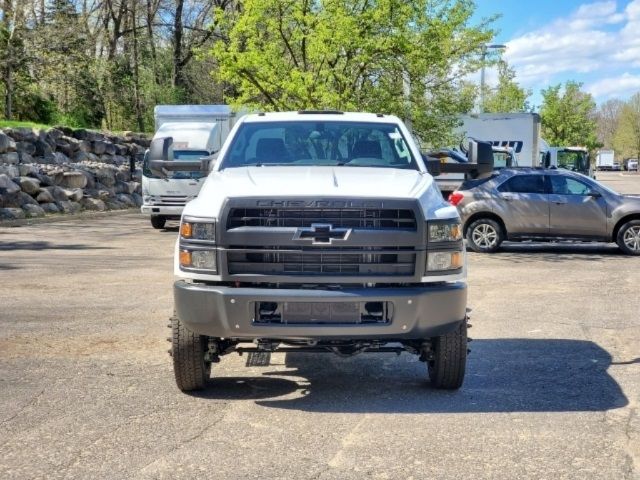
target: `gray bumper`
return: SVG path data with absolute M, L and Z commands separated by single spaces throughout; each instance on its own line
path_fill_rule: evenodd
M 455 329 L 466 315 L 467 284 L 460 282 L 439 284 L 432 286 L 393 288 L 355 288 L 335 290 L 236 288 L 188 283 L 184 281 L 176 281 L 174 285 L 174 296 L 176 312 L 181 321 L 191 330 L 199 334 L 216 337 L 249 339 L 258 338 L 287 339 L 377 339 L 388 341 L 399 339 L 422 339 L 445 334 Z M 394 312 L 390 323 L 381 325 L 369 324 L 308 324 L 254 324 L 255 302 L 353 302 L 357 301 L 392 302 Z

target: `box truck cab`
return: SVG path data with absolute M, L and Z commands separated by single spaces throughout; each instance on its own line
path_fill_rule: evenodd
M 167 105 L 155 107 L 155 120 L 156 132 L 153 138 L 173 138 L 171 160 L 178 162 L 191 162 L 206 158 L 212 158 L 220 149 L 231 129 L 235 117 L 227 105 Z M 147 153 L 143 165 L 142 185 L 143 197 L 142 213 L 150 216 L 152 227 L 159 229 L 164 228 L 166 220 L 179 220 L 186 203 L 197 196 L 208 172 L 199 171 L 179 170 L 168 172 L 162 177 L 153 174 L 149 167 Z
M 579 146 L 559 147 L 550 147 L 545 141 L 540 139 L 542 166 L 546 168 L 559 168 L 577 172 L 590 177 L 595 178 L 591 164 L 588 149 Z

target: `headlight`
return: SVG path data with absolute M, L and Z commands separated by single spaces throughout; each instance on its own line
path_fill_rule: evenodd
M 199 270 L 204 270 L 217 271 L 217 265 L 216 250 L 180 250 L 180 267 Z
M 460 251 L 429 251 L 427 254 L 427 271 L 431 272 L 451 270 L 457 270 L 463 267 L 463 253 Z
M 450 223 L 439 222 L 435 223 L 429 223 L 428 228 L 428 242 L 450 242 L 462 240 L 462 228 L 460 222 Z
M 190 240 L 198 240 L 215 242 L 215 222 L 200 223 L 185 221 L 180 225 L 180 234 L 182 238 Z

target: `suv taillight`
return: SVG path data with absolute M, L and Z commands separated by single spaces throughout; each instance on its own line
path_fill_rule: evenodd
M 463 200 L 464 196 L 461 192 L 455 192 L 451 193 L 448 198 L 448 201 L 451 205 L 456 206 Z

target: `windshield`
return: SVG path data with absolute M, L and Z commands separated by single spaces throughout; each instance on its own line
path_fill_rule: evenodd
M 173 161 L 191 161 L 200 159 L 209 155 L 208 151 L 186 150 L 173 150 Z M 168 179 L 197 179 L 206 176 L 206 173 L 198 171 L 174 171 L 169 173 Z M 149 168 L 148 163 L 148 156 L 146 153 L 143 164 L 143 175 L 150 178 L 161 178 L 154 175 Z
M 494 151 L 493 153 L 494 165 L 494 169 L 498 169 L 510 167 L 512 166 L 512 157 L 510 153 L 506 152 L 502 152 Z
M 316 121 L 305 121 L 243 123 L 233 139 L 219 169 L 250 166 L 323 166 L 374 167 L 412 169 L 419 169 L 404 137 L 396 124 L 364 122 Z
M 573 171 L 582 172 L 587 172 L 589 168 L 589 160 L 587 152 L 567 150 L 562 150 L 557 152 L 557 167 Z

